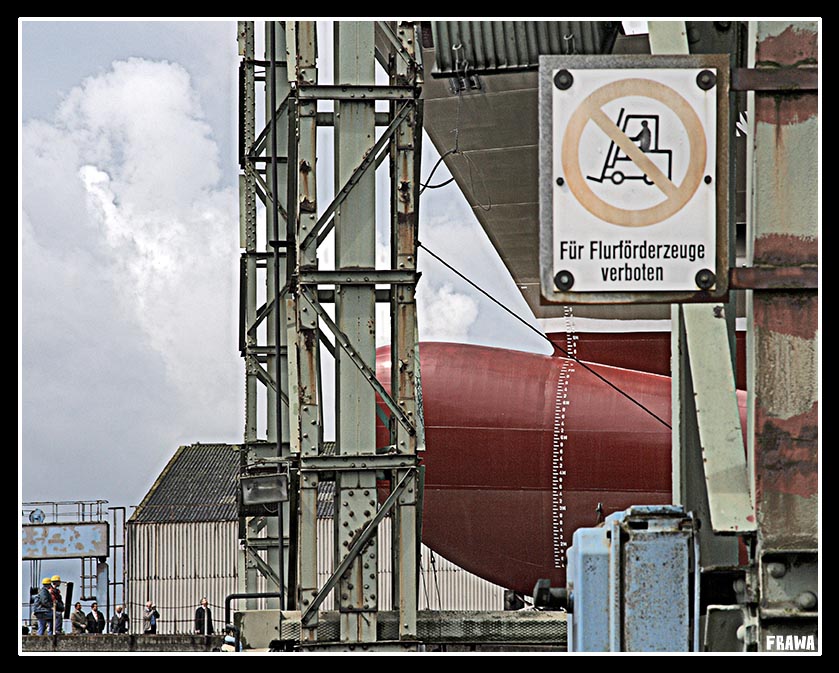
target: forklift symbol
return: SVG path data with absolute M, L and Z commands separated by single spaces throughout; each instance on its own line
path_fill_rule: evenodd
M 659 148 L 659 115 L 624 115 L 625 108 L 621 108 L 616 125 L 630 140 L 637 142 L 640 148 L 658 167 L 667 176 L 668 180 L 672 180 L 672 150 Z M 610 145 L 602 171 L 600 176 L 585 176 L 590 180 L 601 183 L 610 179 L 616 186 L 627 180 L 642 180 L 649 185 L 655 184 L 621 149 L 613 140 Z

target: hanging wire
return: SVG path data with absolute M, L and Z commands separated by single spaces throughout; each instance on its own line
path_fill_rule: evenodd
M 463 153 L 463 155 L 466 159 L 469 166 L 469 171 L 470 187 L 474 195 L 474 183 L 472 173 L 472 167 L 474 166 L 480 177 L 488 203 L 486 207 L 476 199 L 476 203 L 480 209 L 488 213 L 492 208 L 491 196 L 486 186 L 486 184 L 483 173 L 480 168 L 476 166 L 471 158 L 467 153 Z
M 430 603 L 425 575 L 425 570 L 422 566 L 422 563 L 420 563 L 420 576 L 425 597 L 426 603 L 426 608 L 430 610 Z M 419 560 L 422 561 L 422 553 Z
M 430 560 L 433 574 L 434 578 L 434 582 L 436 591 L 438 604 L 438 610 L 442 610 L 442 602 L 439 583 L 439 579 L 437 573 L 435 556 L 433 552 L 434 551 L 430 551 Z
M 484 192 L 487 196 L 488 207 L 477 201 L 478 207 L 488 213 L 492 207 L 491 199 L 483 173 L 467 152 L 460 151 L 459 146 L 460 121 L 462 108 L 463 92 L 469 77 L 468 73 L 469 63 L 468 59 L 461 59 L 458 52 L 463 49 L 463 45 L 459 43 L 451 47 L 454 54 L 455 73 L 461 72 L 463 86 L 458 86 L 458 101 L 456 113 L 456 119 L 453 131 L 455 137 L 454 142 L 454 147 L 444 152 L 435 164 L 425 183 L 421 183 L 420 196 L 427 189 L 435 189 L 443 187 L 449 184 L 456 178 L 452 177 L 443 182 L 435 185 L 430 184 L 431 179 L 439 165 L 447 155 L 461 155 L 466 159 L 468 167 L 470 186 L 474 194 L 474 183 L 473 168 L 477 171 L 482 183 Z
M 576 355 L 572 355 L 556 343 L 550 340 L 547 336 L 531 325 L 468 278 L 429 249 L 418 240 L 417 246 L 423 249 L 429 254 L 505 311 L 549 343 L 567 357 L 578 363 L 597 378 L 625 397 L 669 429 L 672 429 L 670 425 L 651 410 L 590 367 L 588 364 L 578 359 Z
M 454 179 L 453 177 L 443 183 L 436 185 L 430 185 L 428 184 L 439 166 L 445 157 L 456 152 L 457 148 L 452 148 L 444 153 L 437 161 L 433 167 L 429 175 L 425 184 L 421 183 L 422 189 L 419 191 L 421 196 L 427 187 L 433 189 L 438 188 L 450 183 Z
M 434 185 L 422 184 L 423 189 L 420 191 L 420 195 L 426 189 L 435 189 L 443 187 L 451 183 L 455 179 L 452 177 L 445 181 L 445 182 Z

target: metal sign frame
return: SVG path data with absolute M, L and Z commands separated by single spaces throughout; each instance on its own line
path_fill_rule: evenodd
M 541 56 L 539 71 L 540 159 L 539 176 L 540 198 L 540 275 L 542 304 L 612 304 L 713 302 L 726 298 L 728 293 L 729 259 L 729 140 L 733 132 L 729 119 L 730 69 L 728 55 L 687 55 L 661 56 L 639 55 L 609 55 L 605 56 Z M 716 204 L 716 248 L 714 256 L 714 278 L 708 287 L 694 290 L 636 291 L 575 291 L 571 288 L 558 286 L 554 264 L 553 196 L 555 187 L 553 180 L 554 143 L 553 130 L 553 89 L 556 85 L 552 74 L 556 69 L 566 70 L 572 74 L 576 70 L 654 69 L 668 70 L 716 68 L 716 105 L 717 123 L 715 133 L 717 151 L 715 160 Z

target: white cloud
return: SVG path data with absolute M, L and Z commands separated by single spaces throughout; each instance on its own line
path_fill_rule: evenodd
M 147 211 L 179 211 L 214 187 L 220 176 L 218 150 L 186 70 L 179 65 L 133 58 L 114 63 L 110 72 L 88 79 L 70 92 L 58 109 L 56 125 L 76 139 L 81 153 L 87 163 L 110 170 L 114 191 L 124 200 Z
M 109 446 L 88 445 L 88 457 L 114 453 L 114 443 L 133 441 L 150 457 L 167 458 L 178 444 L 196 441 L 239 441 L 242 424 L 242 366 L 236 347 L 238 288 L 238 197 L 234 188 L 220 184 L 219 153 L 187 71 L 177 64 L 131 59 L 114 63 L 107 73 L 86 79 L 66 96 L 52 122 L 31 121 L 23 128 L 23 299 L 24 389 L 33 390 L 24 413 L 24 456 L 48 454 L 61 448 L 35 445 L 52 419 L 38 411 L 58 408 L 58 399 L 75 387 L 77 403 L 102 404 L 101 392 L 106 386 L 114 413 L 122 414 L 122 426 L 141 433 L 131 439 L 116 431 Z M 136 503 L 155 476 L 156 465 L 139 460 L 130 497 Z M 65 339 L 65 356 L 55 361 L 45 334 L 59 336 L 66 325 L 74 338 Z M 93 432 L 86 415 L 63 433 L 81 438 Z M 145 428 L 135 428 L 132 409 L 142 399 Z M 131 357 L 103 363 L 97 360 L 94 345 L 115 357 Z M 114 380 L 134 380 L 135 385 L 109 386 Z M 75 497 L 101 497 L 95 493 L 77 493 Z M 76 362 L 76 372 L 62 365 Z M 48 374 L 45 363 L 59 368 Z
M 455 291 L 449 282 L 437 288 L 427 287 L 418 289 L 419 332 L 421 341 L 442 341 L 467 342 L 470 328 L 478 316 L 478 302 L 466 294 Z

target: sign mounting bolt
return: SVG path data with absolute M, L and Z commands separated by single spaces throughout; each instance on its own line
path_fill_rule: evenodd
M 696 286 L 703 290 L 708 290 L 715 284 L 715 274 L 708 269 L 703 269 L 698 271 L 695 277 Z
M 573 82 L 573 77 L 569 71 L 564 69 L 558 71 L 554 78 L 554 82 L 558 89 L 563 90 L 567 90 L 572 86 Z
M 716 83 L 716 75 L 709 70 L 702 70 L 697 76 L 697 84 L 700 88 L 704 90 L 708 90 L 714 87 Z
M 569 271 L 565 270 L 561 270 L 554 276 L 554 281 L 557 288 L 562 291 L 567 291 L 574 285 L 574 275 Z

